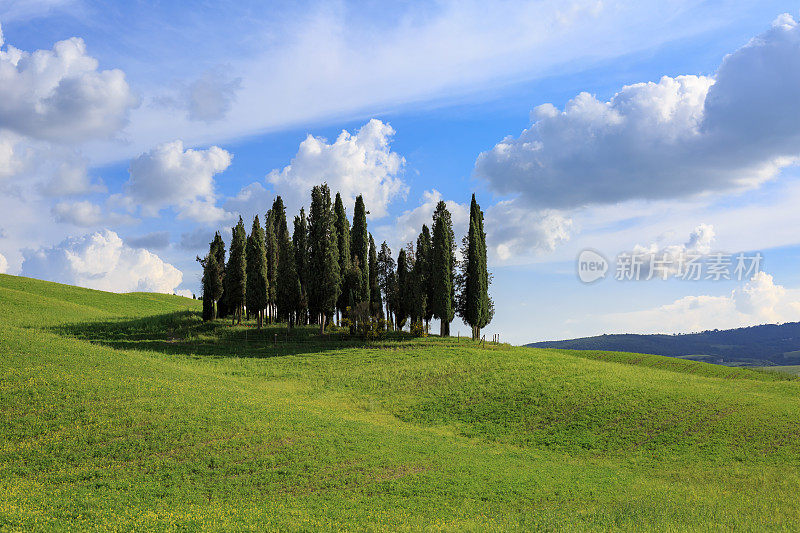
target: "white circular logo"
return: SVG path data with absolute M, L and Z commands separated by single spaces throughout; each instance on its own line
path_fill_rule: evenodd
M 577 271 L 579 279 L 585 283 L 591 283 L 600 279 L 604 278 L 608 270 L 608 261 L 599 253 L 593 250 L 587 249 L 580 252 L 577 261 Z

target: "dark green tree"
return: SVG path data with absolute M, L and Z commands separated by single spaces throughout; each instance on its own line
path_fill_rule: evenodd
M 219 232 L 217 231 L 213 240 L 210 244 L 210 253 L 214 254 L 221 271 L 223 280 L 223 288 L 221 296 L 217 299 L 216 317 L 221 318 L 225 317 L 229 314 L 224 287 L 224 277 L 226 261 L 226 251 L 225 244 Z
M 383 292 L 386 308 L 386 318 L 392 325 L 392 309 L 393 301 L 391 296 L 390 281 L 391 276 L 395 273 L 395 263 L 390 248 L 384 240 L 377 256 L 377 272 L 379 289 Z
M 222 271 L 214 253 L 209 252 L 201 262 L 203 266 L 202 288 L 203 290 L 203 321 L 214 320 L 216 317 L 216 306 L 217 300 L 222 296 Z
M 246 255 L 247 278 L 246 291 L 246 302 L 248 314 L 256 314 L 258 327 L 261 328 L 263 324 L 263 314 L 267 306 L 268 296 L 268 286 L 265 235 L 257 214 L 253 221 L 251 233 L 247 240 Z
M 459 276 L 460 294 L 458 301 L 458 311 L 464 322 L 471 326 L 473 339 L 479 339 L 481 329 L 490 323 L 494 313 L 493 304 L 488 293 L 490 279 L 487 266 L 485 233 L 483 227 L 483 214 L 473 194 L 471 203 L 469 231 L 464 240 L 462 251 L 463 259 L 460 266 L 461 271 Z
M 409 297 L 408 282 L 410 275 L 408 267 L 407 252 L 405 248 L 402 247 L 398 255 L 395 293 L 395 298 L 396 302 L 394 311 L 398 330 L 402 329 L 409 315 L 410 302 L 408 301 Z
M 409 281 L 410 300 L 412 304 L 410 315 L 412 324 L 428 320 L 428 287 L 430 248 L 431 244 L 430 233 L 427 225 L 423 225 L 422 230 L 418 237 L 416 249 L 414 255 L 414 260 Z
M 276 223 L 276 238 L 278 242 L 278 258 L 276 304 L 278 318 L 286 320 L 288 328 L 294 326 L 295 312 L 299 308 L 301 297 L 301 288 L 295 261 L 295 255 L 287 225 L 284 205 L 280 196 L 278 196 L 272 209 Z
M 342 287 L 344 295 L 339 297 L 345 301 L 346 316 L 350 319 L 350 332 L 355 333 L 358 323 L 361 318 L 358 312 L 364 302 L 360 302 L 358 299 L 361 288 L 361 277 L 362 271 L 358 259 L 354 257 L 348 264 L 347 270 L 345 271 L 342 282 Z
M 276 316 L 275 307 L 277 296 L 278 247 L 277 239 L 275 231 L 276 224 L 274 214 L 272 209 L 267 211 L 265 222 L 265 235 L 268 288 L 267 309 L 268 319 L 270 323 L 274 322 Z
M 324 334 L 325 323 L 328 316 L 332 316 L 335 310 L 340 288 L 340 276 L 338 258 L 338 245 L 330 194 L 327 184 L 323 184 L 312 188 L 312 199 L 309 217 L 309 245 L 310 250 L 309 263 L 309 306 L 310 312 L 319 315 L 320 333 Z
M 351 239 L 351 252 L 353 257 L 357 257 L 362 270 L 361 279 L 361 289 L 359 295 L 359 301 L 364 301 L 369 299 L 369 274 L 368 249 L 369 245 L 365 205 L 364 204 L 363 198 L 360 194 L 355 201 Z
M 441 320 L 440 333 L 442 337 L 449 336 L 450 332 L 449 326 L 455 315 L 455 273 L 456 265 L 454 233 L 452 227 L 451 216 L 444 201 L 439 201 L 433 216 L 433 238 L 430 265 L 430 293 L 431 297 L 430 306 L 433 316 Z
M 370 313 L 373 318 L 378 319 L 383 319 L 384 315 L 380 288 L 378 278 L 378 268 L 377 253 L 374 240 L 371 234 L 369 234 L 369 279 L 370 301 Z
M 351 261 L 350 242 L 351 238 L 350 231 L 350 224 L 346 216 L 346 212 L 342 200 L 340 193 L 337 192 L 334 204 L 334 222 L 336 230 L 339 262 L 339 271 L 344 283 Z M 349 305 L 349 290 L 342 287 L 340 293 L 337 303 L 337 315 L 343 314 Z
M 232 228 L 232 238 L 230 247 L 228 263 L 225 270 L 225 290 L 227 293 L 227 303 L 232 314 L 234 324 L 237 320 L 241 324 L 242 311 L 245 304 L 246 290 L 246 246 L 247 236 L 241 216 L 239 220 L 236 226 Z
M 309 263 L 308 230 L 307 221 L 304 209 L 300 208 L 300 214 L 294 218 L 294 230 L 292 239 L 295 256 L 295 264 L 300 286 L 300 299 L 298 303 L 297 314 L 299 324 L 307 324 L 308 300 L 308 280 L 309 274 L 308 267 Z

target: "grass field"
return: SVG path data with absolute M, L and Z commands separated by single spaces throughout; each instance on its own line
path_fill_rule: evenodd
M 335 334 L 320 340 L 311 328 L 294 331 L 200 323 L 198 302 L 174 296 L 146 294 L 116 295 L 0 274 L 0 529 L 7 530 L 274 530 L 649 530 L 658 531 L 799 530 L 800 522 L 800 381 L 787 374 L 733 368 L 649 355 L 522 348 L 487 344 L 484 349 L 467 340 L 393 338 L 367 345 Z

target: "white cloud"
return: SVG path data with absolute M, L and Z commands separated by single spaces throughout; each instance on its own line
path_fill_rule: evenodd
M 262 223 L 267 210 L 272 206 L 275 195 L 267 190 L 264 186 L 257 182 L 254 182 L 242 188 L 237 195 L 226 200 L 223 206 L 225 210 L 241 216 L 247 222 L 252 221 L 255 215 L 260 215 Z
M 333 194 L 340 192 L 343 200 L 351 215 L 356 195 L 362 194 L 366 207 L 373 219 L 387 215 L 387 206 L 395 197 L 406 195 L 408 188 L 399 176 L 405 164 L 405 159 L 390 149 L 391 139 L 395 132 L 391 126 L 376 119 L 372 119 L 354 134 L 343 131 L 333 143 L 328 143 L 326 139 L 309 135 L 300 145 L 297 153 L 289 165 L 280 170 L 274 170 L 267 175 L 267 180 L 283 198 L 289 209 L 293 211 L 304 205 L 308 206 L 310 202 L 310 192 L 313 186 L 327 181 Z
M 85 42 L 77 37 L 54 43 L 52 50 L 22 51 L 9 44 L 0 49 L 0 127 L 34 139 L 71 143 L 89 139 L 108 138 L 121 129 L 127 122 L 129 110 L 138 105 L 138 99 L 131 91 L 121 70 L 98 70 L 98 60 L 86 54 Z M 4 44 L 0 36 L 0 48 Z
M 666 199 L 754 186 L 774 176 L 780 169 L 799 160 L 800 149 L 800 26 L 790 15 L 782 15 L 769 30 L 724 59 L 715 77 L 693 76 L 664 77 L 657 83 L 643 83 L 625 86 L 607 102 L 582 92 L 560 111 L 548 103 L 537 107 L 533 114 L 535 122 L 517 138 L 507 137 L 491 150 L 480 155 L 475 166 L 475 175 L 487 179 L 495 190 L 504 194 L 518 194 L 521 201 L 535 207 L 570 208 L 593 204 L 615 203 L 633 199 Z
M 184 149 L 183 141 L 177 140 L 162 144 L 132 160 L 129 170 L 130 178 L 126 185 L 126 189 L 131 198 L 141 204 L 142 213 L 147 216 L 157 216 L 160 210 L 169 207 L 174 207 L 180 217 L 210 223 L 223 220 L 229 216 L 225 211 L 216 206 L 216 197 L 214 183 L 214 176 L 228 168 L 232 159 L 232 154 L 216 146 L 203 150 Z
M 135 249 L 125 245 L 120 237 L 112 231 L 106 230 L 68 239 L 53 247 L 25 251 L 21 275 L 96 289 L 117 292 L 145 291 L 152 292 L 173 293 L 184 277 L 179 270 L 156 255 L 144 249 Z
M 52 169 L 50 179 L 40 187 L 40 192 L 48 196 L 68 196 L 92 193 L 101 193 L 108 192 L 102 181 L 92 182 L 87 172 L 87 160 L 77 157 L 66 157 L 57 167 Z M 52 159 L 57 161 L 57 157 Z
M 221 69 L 207 71 L 199 78 L 190 84 L 184 91 L 183 97 L 186 102 L 188 118 L 197 121 L 212 122 L 224 119 L 231 107 L 237 92 L 241 87 L 241 78 L 230 79 L 226 72 Z
M 375 231 L 375 237 L 378 244 L 384 239 L 398 253 L 400 248 L 410 242 L 415 243 L 424 223 L 432 230 L 432 217 L 438 202 L 442 200 L 442 194 L 435 190 L 424 191 L 420 203 L 416 208 L 405 211 L 397 217 L 392 224 L 378 226 Z M 445 202 L 450 213 L 457 245 L 460 249 L 461 237 L 468 231 L 469 215 L 469 204 L 461 204 L 451 200 Z
M 182 296 L 188 298 L 192 298 L 193 294 L 191 290 L 187 289 L 179 289 L 175 291 L 175 295 Z
M 116 213 L 105 213 L 102 207 L 89 201 L 84 200 L 73 202 L 59 202 L 52 207 L 51 213 L 56 221 L 60 223 L 67 223 L 82 227 L 94 227 L 107 224 L 112 225 L 133 223 L 134 219 L 128 215 Z
M 2 274 L 7 273 L 8 269 L 8 262 L 6 258 L 1 253 L 0 255 L 0 274 Z
M 516 200 L 501 201 L 485 210 L 485 230 L 487 234 L 487 249 L 490 261 L 510 262 L 514 260 L 518 261 L 533 254 L 551 251 L 558 245 L 569 240 L 572 232 L 572 220 L 555 210 L 531 210 Z
M 600 328 L 605 332 L 648 333 L 683 333 L 713 329 L 726 329 L 768 323 L 796 321 L 800 320 L 800 289 L 788 289 L 775 283 L 772 275 L 760 271 L 751 279 L 726 296 L 716 296 L 704 295 L 683 297 L 669 304 L 641 311 L 621 313 L 612 313 L 591 317 L 593 327 Z

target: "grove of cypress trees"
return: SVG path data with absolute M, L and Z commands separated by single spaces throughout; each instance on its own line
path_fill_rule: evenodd
M 276 302 L 278 318 L 286 319 L 289 329 L 293 326 L 295 312 L 299 307 L 301 296 L 301 290 L 295 262 L 295 256 L 287 225 L 284 206 L 281 197 L 278 196 L 273 206 L 273 212 L 277 226 L 276 237 L 278 244 L 278 257 L 277 280 Z
M 230 248 L 228 263 L 226 267 L 225 284 L 225 290 L 227 293 L 227 303 L 232 314 L 234 323 L 238 320 L 241 324 L 242 309 L 245 304 L 246 290 L 246 250 L 245 252 L 247 237 L 242 218 L 240 217 L 236 226 L 232 228 L 232 238 Z
M 369 278 L 370 300 L 370 313 L 375 319 L 383 319 L 383 307 L 380 289 L 378 279 L 378 268 L 377 253 L 374 240 L 371 234 L 369 234 Z
M 334 223 L 336 230 L 339 262 L 339 270 L 341 279 L 344 283 L 351 261 L 350 241 L 351 239 L 350 226 L 342 200 L 341 195 L 337 192 L 334 205 Z M 342 286 L 340 290 L 340 294 L 337 303 L 337 315 L 344 313 L 347 307 L 351 305 L 349 302 L 350 292 Z
M 449 336 L 449 326 L 455 315 L 455 290 L 454 283 L 455 271 L 454 234 L 452 228 L 451 216 L 444 201 L 439 201 L 433 216 L 433 239 L 430 264 L 431 296 L 430 308 L 434 316 L 441 320 L 440 331 L 441 336 Z
M 292 237 L 293 246 L 295 257 L 295 265 L 298 278 L 300 285 L 300 299 L 298 302 L 297 312 L 298 324 L 307 324 L 308 296 L 308 279 L 309 275 L 308 266 L 308 230 L 307 221 L 304 209 L 300 208 L 300 214 L 294 218 L 294 231 Z
M 254 218 L 250 236 L 248 237 L 246 251 L 246 269 L 247 273 L 246 294 L 246 303 L 249 313 L 256 313 L 258 327 L 261 328 L 263 324 L 263 313 L 267 306 L 268 288 L 265 235 L 257 215 Z
M 429 307 L 428 298 L 429 261 L 431 241 L 430 236 L 430 232 L 427 225 L 423 225 L 422 230 L 417 238 L 416 249 L 413 255 L 414 260 L 411 269 L 411 275 L 408 280 L 408 284 L 411 295 L 410 300 L 412 304 L 410 315 L 411 315 L 412 324 L 427 320 Z
M 369 299 L 369 287 L 368 236 L 366 214 L 363 198 L 360 194 L 355 201 L 351 239 L 351 252 L 354 257 L 358 258 L 361 269 L 361 286 L 359 296 L 359 301 L 365 301 Z
M 327 184 L 323 184 L 312 188 L 312 199 L 309 217 L 309 235 L 310 245 L 309 270 L 311 274 L 308 281 L 309 289 L 309 307 L 311 312 L 319 315 L 320 333 L 324 334 L 326 317 L 334 314 L 340 287 L 340 276 L 338 258 L 338 245 L 330 194 Z

